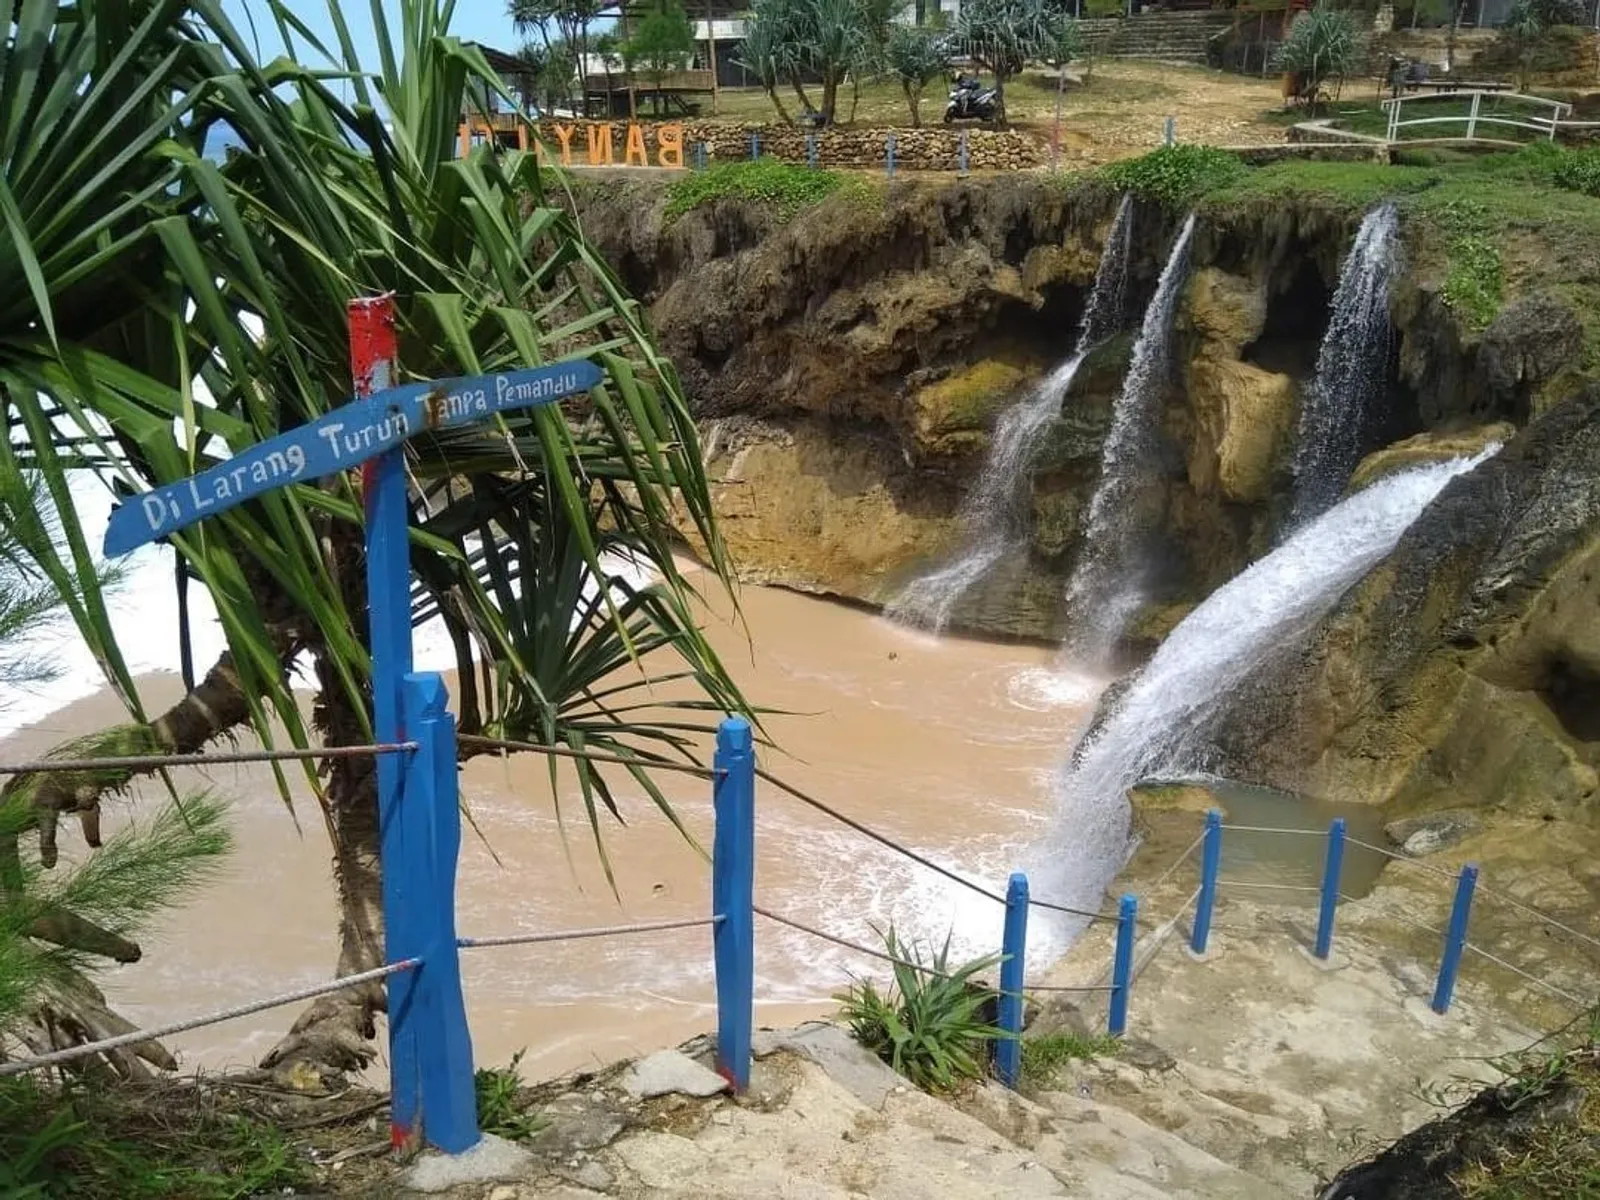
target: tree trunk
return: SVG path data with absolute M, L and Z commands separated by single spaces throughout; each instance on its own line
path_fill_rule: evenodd
M 820 112 L 821 120 L 824 125 L 830 126 L 834 124 L 839 80 L 837 72 L 830 66 L 823 74 L 822 94 Z
M 996 70 L 995 124 L 997 128 L 1003 129 L 1007 127 L 1007 123 L 1004 94 L 1004 76 Z
M 798 72 L 794 72 L 789 75 L 790 82 L 803 107 L 804 112 L 811 114 L 817 111 L 812 104 L 802 84 Z
M 854 125 L 859 99 L 859 75 L 852 71 L 851 80 L 852 94 L 850 111 L 848 119 L 849 124 Z
M 783 104 L 777 89 L 775 80 L 765 85 L 766 92 L 773 103 L 778 114 L 780 121 L 786 125 L 793 124 L 792 118 Z
M 911 83 L 907 80 L 902 80 L 903 88 L 908 105 L 911 124 L 913 128 L 920 128 L 919 110 L 920 96 L 920 89 L 914 89 Z
M 336 975 L 345 975 L 377 967 L 384 958 L 375 759 L 367 756 L 329 761 L 325 794 L 340 917 Z M 364 1068 L 374 1056 L 375 1016 L 384 1009 L 385 992 L 381 981 L 342 990 L 317 999 L 295 1022 L 288 1033 L 260 1063 L 282 1076 L 309 1066 L 319 1075 Z M 329 746 L 362 744 L 368 738 L 361 717 L 323 646 L 314 646 L 318 689 L 312 723 Z M 339 583 L 347 611 L 358 614 L 367 610 L 362 531 L 356 526 L 329 523 L 325 537 L 331 548 L 330 570 Z M 370 710 L 370 689 L 364 687 L 362 700 Z

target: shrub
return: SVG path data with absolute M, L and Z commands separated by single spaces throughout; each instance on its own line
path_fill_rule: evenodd
M 702 171 L 691 172 L 673 183 L 668 192 L 665 214 L 669 220 L 701 205 L 723 198 L 734 197 L 771 205 L 783 216 L 790 216 L 821 201 L 845 183 L 838 173 L 782 163 L 771 159 L 717 164 Z
M 531 1138 L 545 1123 L 528 1112 L 521 1097 L 518 1066 L 526 1051 L 520 1050 L 512 1056 L 508 1066 L 478 1068 L 473 1076 L 479 1127 L 484 1131 L 511 1140 Z
M 1587 24 L 1586 7 L 1582 0 L 1531 0 L 1530 6 L 1540 26 L 1544 28 L 1559 26 L 1583 26 Z
M 949 966 L 949 939 L 926 959 L 917 944 L 902 942 L 891 927 L 883 937 L 886 950 L 895 960 L 893 985 L 882 994 L 871 980 L 860 979 L 838 997 L 842 1015 L 855 1038 L 918 1087 L 930 1092 L 948 1092 L 963 1082 L 983 1077 L 989 1042 L 1011 1036 L 988 1022 L 984 1014 L 997 1000 L 997 992 L 974 981 L 976 975 L 997 965 L 1000 956 L 989 956 L 953 969 Z
M 1330 80 L 1340 80 L 1359 66 L 1362 53 L 1359 30 L 1352 14 L 1345 10 L 1333 8 L 1324 0 L 1316 8 L 1300 14 L 1295 20 L 1274 61 L 1276 66 L 1294 77 L 1296 98 L 1313 107 L 1321 100 L 1324 83 Z
M 1211 147 L 1195 145 L 1176 145 L 1161 148 L 1143 156 L 1114 163 L 1105 169 L 1104 177 L 1114 186 L 1170 208 L 1185 207 L 1203 195 L 1234 182 L 1247 173 L 1249 168 L 1236 155 Z
M 1089 1060 L 1116 1055 L 1121 1043 L 1109 1035 L 1083 1035 L 1063 1031 L 1023 1039 L 1021 1047 L 1021 1069 L 1024 1080 L 1037 1084 L 1048 1084 L 1064 1064 L 1075 1060 Z
M 1600 147 L 1560 153 L 1554 165 L 1552 175 L 1555 183 L 1560 187 L 1594 196 L 1600 196 Z

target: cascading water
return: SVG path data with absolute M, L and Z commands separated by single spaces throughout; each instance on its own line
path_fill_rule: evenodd
M 1140 495 L 1151 480 L 1151 449 L 1162 393 L 1171 373 L 1174 318 L 1188 270 L 1195 216 L 1189 214 L 1172 248 L 1143 321 L 1125 383 L 1113 410 L 1111 427 L 1102 451 L 1101 471 L 1084 526 L 1082 555 L 1067 588 L 1068 614 L 1074 625 L 1066 646 L 1067 655 L 1080 665 L 1101 666 L 1141 600 L 1143 588 L 1139 565 Z
M 1314 378 L 1306 393 L 1299 419 L 1290 528 L 1297 528 L 1332 506 L 1339 499 L 1357 463 L 1366 426 L 1384 392 L 1391 341 L 1388 301 L 1391 282 L 1398 270 L 1398 215 L 1394 204 L 1384 204 L 1366 213 L 1340 274 L 1329 322 L 1319 353 Z
M 1345 592 L 1393 548 L 1401 536 L 1451 479 L 1473 468 L 1497 450 L 1495 446 L 1476 456 L 1422 467 L 1387 477 L 1335 506 L 1215 592 L 1178 625 L 1098 726 L 1076 747 L 1058 782 L 1055 827 L 1035 870 L 1037 894 L 1061 903 L 1097 911 L 1105 887 L 1125 860 L 1129 842 L 1128 790 L 1144 778 L 1205 770 L 1208 766 L 1207 737 L 1229 696 L 1249 674 L 1325 616 Z
M 1080 326 L 1075 351 L 1024 399 L 1007 410 L 997 421 L 987 455 L 973 488 L 962 503 L 961 518 L 968 537 L 964 548 L 949 562 L 913 580 L 885 607 L 885 614 L 898 622 L 942 632 L 949 622 L 956 603 L 1010 551 L 1021 545 L 1026 535 L 1024 499 L 1028 465 L 1039 442 L 1057 413 L 1084 357 L 1095 344 L 1116 331 L 1121 321 L 1132 226 L 1132 199 L 1126 194 L 1116 210 Z

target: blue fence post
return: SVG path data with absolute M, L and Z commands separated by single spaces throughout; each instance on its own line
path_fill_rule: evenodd
M 818 165 L 818 152 L 817 135 L 809 132 L 806 136 L 806 144 L 807 164 L 809 168 L 816 169 Z
M 1214 906 L 1221 858 L 1222 840 L 1222 813 L 1215 808 L 1206 813 L 1202 850 L 1201 882 L 1195 917 L 1191 933 L 1191 950 L 1196 954 L 1206 953 Z
M 455 719 L 447 709 L 448 694 L 442 676 L 434 672 L 409 673 L 404 680 L 404 729 L 417 746 L 406 771 L 400 820 L 404 827 L 405 860 L 385 864 L 385 876 L 398 869 L 403 891 L 399 911 L 392 915 L 410 930 L 424 963 L 415 970 L 409 1013 L 400 1013 L 416 1034 L 420 1082 L 420 1126 L 425 1141 L 449 1153 L 461 1153 L 479 1142 L 472 1051 L 462 986 L 455 918 L 456 873 L 461 839 Z
M 760 159 L 760 136 L 759 132 L 752 131 L 750 135 L 750 157 L 752 161 Z
M 890 178 L 894 177 L 895 169 L 896 139 L 894 132 L 890 132 L 887 136 L 886 143 L 886 155 L 887 173 Z
M 958 155 L 958 169 L 961 175 L 967 174 L 969 169 L 969 158 L 968 131 L 964 128 L 959 132 Z
M 403 450 L 393 450 L 363 466 L 362 485 L 365 525 L 367 598 L 372 677 L 374 735 L 380 745 L 402 742 L 402 687 L 412 665 L 407 486 Z M 407 865 L 418 851 L 401 816 L 406 765 L 398 754 L 379 754 L 375 763 L 386 961 L 399 961 L 422 952 L 418 931 L 411 927 L 405 901 Z M 391 1139 L 396 1146 L 410 1145 L 420 1130 L 420 1076 L 414 998 L 418 972 L 406 971 L 387 977 L 387 999 L 391 1085 Z M 347 312 L 355 396 L 366 397 L 395 383 L 396 338 L 393 295 L 351 300 Z
M 1021 1040 L 1024 1006 L 1023 992 L 1025 977 L 1026 936 L 1029 902 L 1029 886 L 1025 873 L 1012 873 L 1006 894 L 998 1009 L 998 1026 L 1011 1036 L 998 1040 L 995 1055 L 997 1073 L 1001 1082 L 1012 1089 L 1016 1088 L 1020 1074 Z
M 1344 818 L 1335 818 L 1329 826 L 1324 873 L 1322 882 L 1320 911 L 1314 951 L 1316 957 L 1325 961 L 1329 958 L 1340 890 L 1343 856 L 1346 837 L 1346 823 Z
M 730 716 L 719 724 L 715 757 L 714 800 L 715 821 L 712 892 L 713 915 L 717 920 L 713 933 L 718 1018 L 717 1063 L 719 1072 L 732 1083 L 737 1093 L 746 1090 L 749 1084 L 753 1019 L 753 990 L 754 752 L 751 725 L 742 717 Z
M 1447 1012 L 1451 1002 L 1467 935 L 1471 906 L 1479 870 L 1476 863 L 1468 863 L 1462 867 L 1458 880 L 1432 1005 L 1433 1010 L 1441 1015 Z
M 1126 1029 L 1129 995 L 1132 979 L 1133 954 L 1136 938 L 1137 898 L 1130 894 L 1124 894 L 1120 900 L 1108 1020 L 1108 1032 L 1113 1036 L 1122 1036 Z

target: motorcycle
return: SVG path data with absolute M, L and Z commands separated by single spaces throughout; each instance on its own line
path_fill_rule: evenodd
M 974 120 L 991 123 L 997 117 L 997 96 L 995 88 L 982 88 L 977 78 L 958 76 L 954 87 L 950 92 L 943 120 L 947 124 L 960 120 Z

